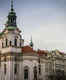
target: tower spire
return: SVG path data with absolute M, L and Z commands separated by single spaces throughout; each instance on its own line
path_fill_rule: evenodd
M 17 27 L 16 20 L 17 17 L 15 12 L 14 11 L 13 4 L 13 0 L 11 0 L 11 9 L 8 15 L 8 19 L 6 25 L 7 23 L 6 27 L 10 27 L 9 26 L 13 27 Z
M 13 0 L 11 0 L 11 11 L 13 11 Z

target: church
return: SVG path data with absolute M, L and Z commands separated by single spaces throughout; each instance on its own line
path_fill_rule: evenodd
M 34 47 L 32 40 L 32 38 L 30 44 L 25 46 L 24 45 L 24 40 L 21 34 L 21 31 L 17 25 L 16 21 L 17 19 L 16 13 L 13 7 L 13 0 L 11 0 L 11 9 L 7 17 L 9 19 L 6 22 L 6 23 L 5 27 L 1 33 L 0 31 L 0 80 L 66 80 L 66 54 L 58 50 L 49 51 L 47 50 L 43 50 L 37 49 L 39 50 L 34 50 L 33 46 Z

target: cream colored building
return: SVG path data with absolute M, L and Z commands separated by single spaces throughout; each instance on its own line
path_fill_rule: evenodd
M 37 50 L 37 51 L 33 49 L 33 44 L 32 39 L 29 45 L 24 46 L 24 40 L 22 38 L 21 32 L 18 27 L 16 21 L 16 14 L 13 8 L 13 1 L 11 1 L 11 9 L 8 15 L 8 19 L 5 26 L 4 30 L 0 33 L 0 80 L 65 80 L 62 78 L 65 78 L 66 72 L 66 54 L 61 52 L 57 50 L 53 51 L 41 50 Z

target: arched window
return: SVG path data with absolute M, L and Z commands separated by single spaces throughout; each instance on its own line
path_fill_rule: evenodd
M 8 39 L 6 39 L 6 48 L 8 45 Z
M 14 59 L 15 63 L 17 61 L 17 57 L 15 55 Z
M 14 44 L 16 47 L 17 45 L 17 39 L 15 37 Z
M 13 22 L 13 18 L 11 18 L 11 24 Z
M 0 67 L 1 65 L 1 52 L 0 54 Z
M 16 23 L 16 21 L 13 17 L 13 22 Z
M 14 68 L 14 73 L 15 75 L 19 72 L 17 70 L 18 64 L 16 63 L 17 61 L 17 59 L 15 55 L 14 60 L 15 61 Z
M 28 76 L 29 72 L 27 65 L 24 69 L 24 80 L 28 80 Z
M 38 60 L 38 64 L 39 74 L 41 74 L 41 68 L 40 57 Z
M 2 48 L 4 48 L 4 45 L 2 41 Z
M 10 41 L 10 46 L 12 46 L 12 41 Z
M 4 73 L 6 76 L 6 63 L 4 65 Z M 6 62 L 6 56 L 4 58 L 4 62 Z
M 4 73 L 6 76 L 6 64 L 4 64 Z
M 22 45 L 22 39 L 20 35 L 20 48 Z
M 6 57 L 5 55 L 4 60 L 6 63 Z
M 14 73 L 16 76 L 17 72 L 17 63 L 15 63 L 14 68 Z
M 21 46 L 21 38 L 20 40 L 20 48 Z

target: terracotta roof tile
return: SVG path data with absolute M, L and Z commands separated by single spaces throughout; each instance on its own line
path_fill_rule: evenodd
M 31 47 L 27 45 L 28 46 L 24 46 L 22 49 L 22 52 L 25 53 L 31 53 L 29 52 L 33 53 L 31 52 L 35 53 L 36 51 L 32 49 L 34 48 L 31 48 Z
M 48 52 L 49 51 L 44 50 L 40 50 L 40 49 L 36 52 L 40 55 L 43 55 L 43 53 L 46 57 Z

